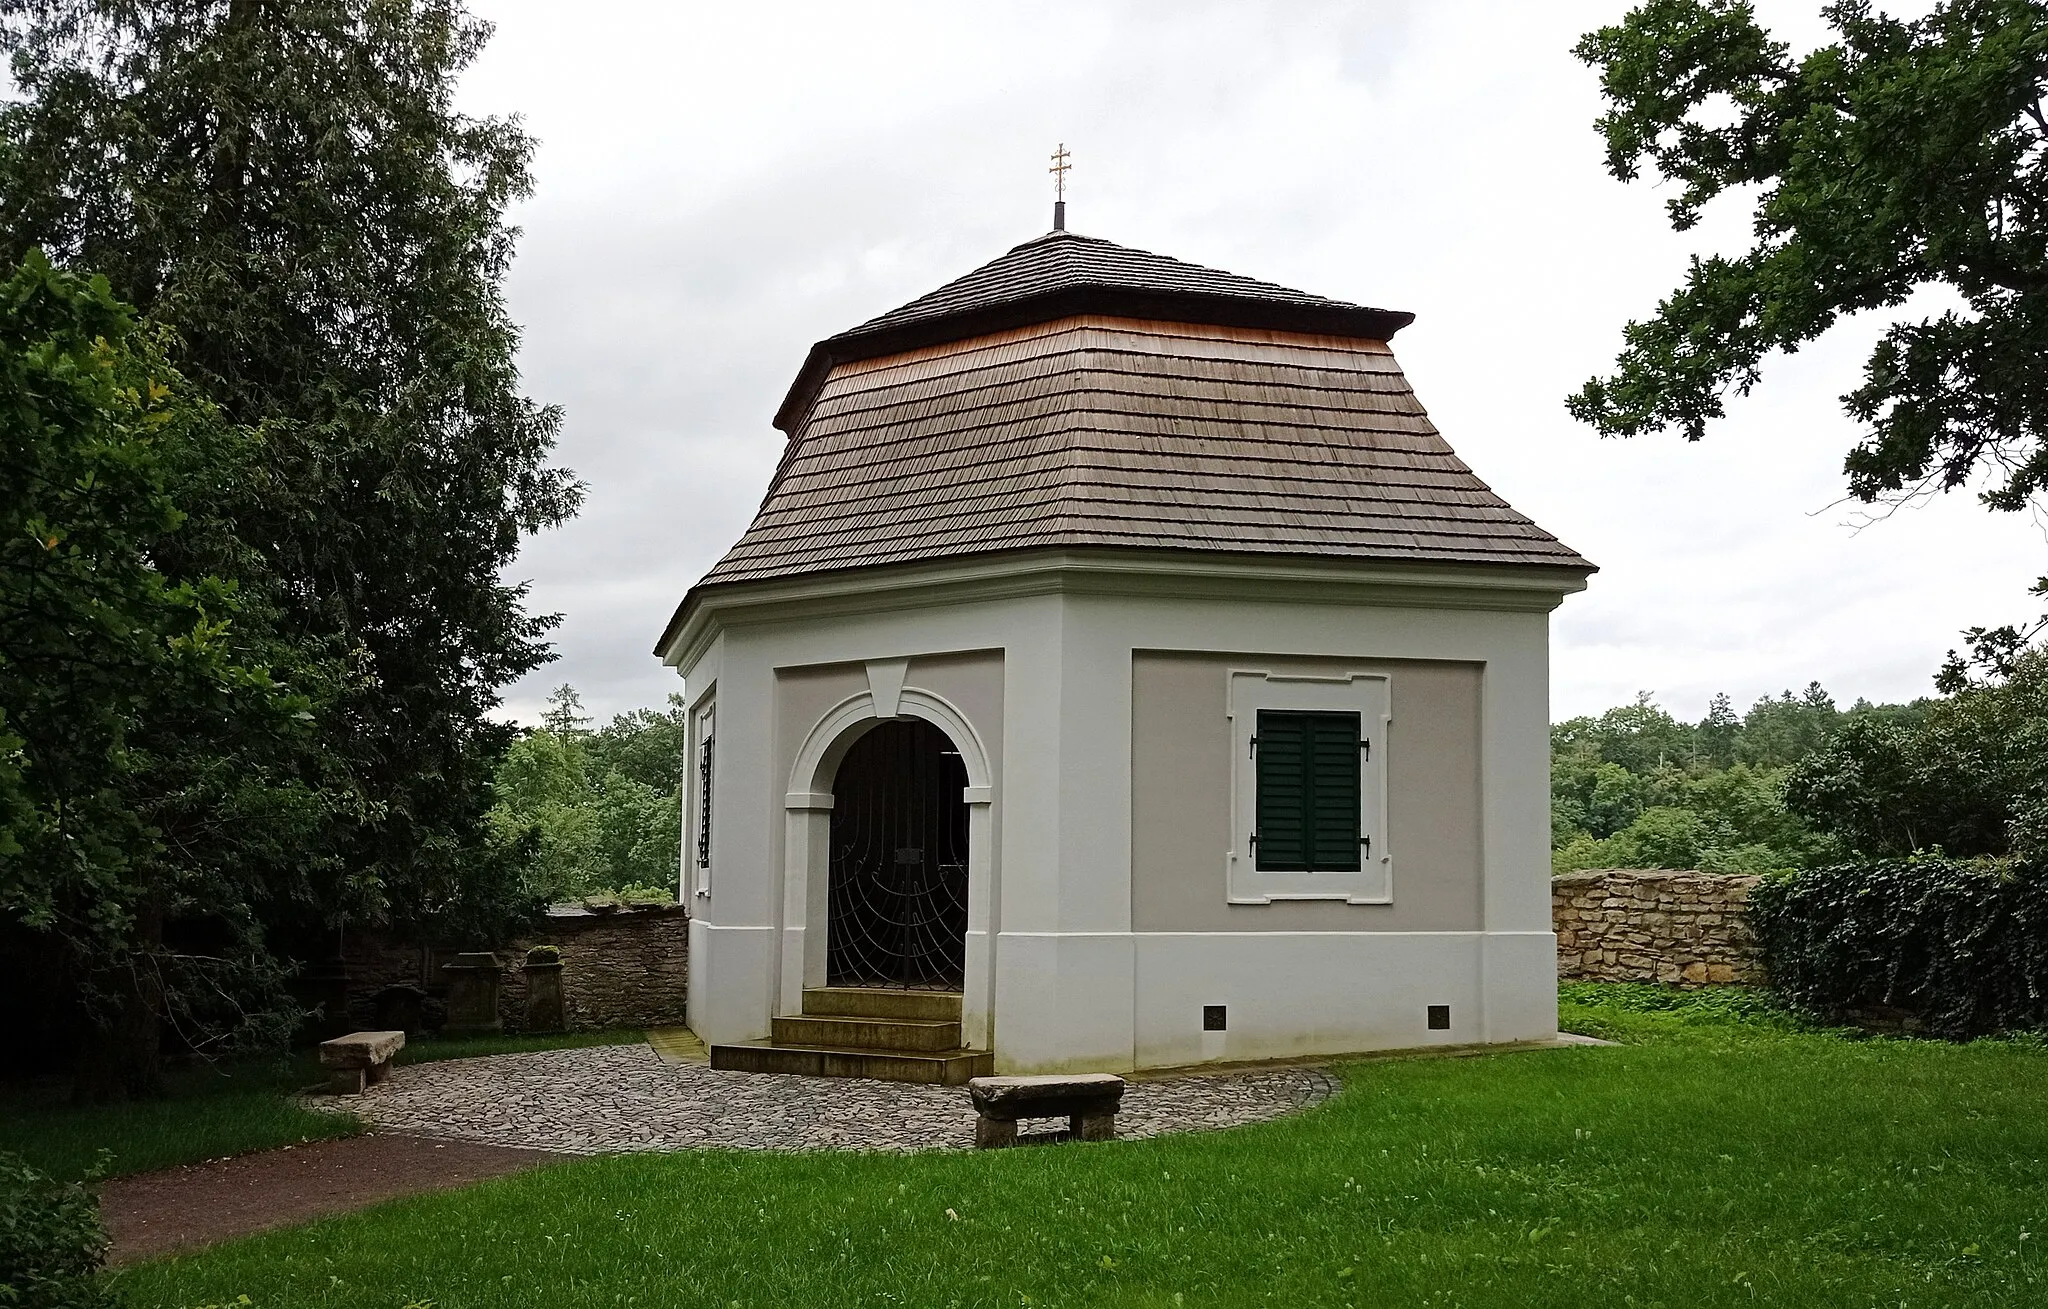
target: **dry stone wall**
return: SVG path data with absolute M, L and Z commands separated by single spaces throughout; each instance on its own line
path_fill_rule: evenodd
M 494 951 L 506 966 L 498 1010 L 508 1032 L 523 1029 L 527 990 L 522 972 L 527 949 L 551 944 L 560 951 L 567 1025 L 571 1030 L 682 1025 L 686 1022 L 689 917 L 683 905 L 631 907 L 600 913 L 574 905 L 553 907 L 534 931 Z M 349 1010 L 355 1026 L 368 1026 L 376 1022 L 376 995 L 388 987 L 407 984 L 425 991 L 430 1027 L 448 987 L 441 966 L 454 960 L 459 948 L 362 936 L 350 941 L 345 951 Z
M 1757 944 L 1747 918 L 1747 900 L 1756 876 L 1668 870 L 1598 870 L 1561 875 L 1553 879 L 1553 913 L 1561 980 L 1662 982 L 1667 984 L 1760 983 L 1763 977 Z

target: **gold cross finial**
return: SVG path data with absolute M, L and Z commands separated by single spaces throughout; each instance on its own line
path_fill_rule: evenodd
M 1062 142 L 1051 156 L 1052 164 L 1048 171 L 1056 177 L 1056 197 L 1053 226 L 1056 231 L 1065 231 L 1065 190 L 1067 174 L 1071 167 L 1069 162 L 1070 154 Z

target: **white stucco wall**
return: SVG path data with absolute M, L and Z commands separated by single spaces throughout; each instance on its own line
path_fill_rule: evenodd
M 1193 588 L 1179 571 L 1129 581 L 1086 572 L 1033 587 L 985 585 L 987 598 L 909 590 L 836 603 L 819 587 L 805 604 L 763 605 L 719 618 L 715 639 L 696 638 L 681 666 L 692 696 L 715 692 L 719 712 L 711 894 L 697 897 L 692 934 L 692 1025 L 710 1042 L 765 1038 L 789 976 L 785 958 L 809 927 L 791 928 L 779 842 L 789 781 L 780 743 L 800 728 L 776 720 L 777 671 L 911 658 L 945 653 L 992 651 L 1001 654 L 1001 720 L 982 733 L 998 745 L 988 885 L 969 912 L 984 940 L 970 940 L 970 969 L 987 966 L 983 1019 L 991 1014 L 998 1067 L 1006 1071 L 1105 1070 L 1418 1045 L 1535 1039 L 1555 1034 L 1554 944 L 1549 920 L 1547 611 L 1567 585 L 1543 594 L 1411 586 L 1402 578 L 1361 586 L 1281 585 L 1255 575 Z M 1456 931 L 1382 931 L 1367 917 L 1353 930 L 1269 930 L 1254 922 L 1221 931 L 1134 931 L 1132 783 L 1134 650 L 1366 661 L 1439 661 L 1478 669 L 1479 888 L 1476 920 Z M 1227 1031 L 1201 1031 L 1202 1004 L 1228 1005 Z M 1425 1029 L 1427 1005 L 1451 1005 L 1450 1031 Z

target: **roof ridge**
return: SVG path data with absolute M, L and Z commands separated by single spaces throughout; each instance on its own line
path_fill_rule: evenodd
M 1050 229 L 1044 233 L 1012 247 L 1012 252 L 1032 246 L 1064 240 L 1076 241 L 1108 245 L 1117 244 L 1104 238 L 1092 236 L 1067 229 Z
M 1098 253 L 1161 264 L 1215 281 L 1213 287 L 1188 287 L 1200 293 L 1218 294 L 1262 292 L 1279 294 L 1291 301 L 1356 308 L 1363 306 L 1149 250 L 1075 232 L 1055 229 L 1011 248 L 1004 254 L 942 284 L 936 289 L 831 337 L 835 340 L 864 332 L 875 325 L 897 319 L 924 305 L 940 301 L 946 292 L 1000 268 L 1012 255 L 1074 243 L 1094 247 Z M 1120 279 L 1115 269 L 1090 269 L 1078 284 L 1115 285 L 1139 272 L 1136 267 L 1125 268 Z

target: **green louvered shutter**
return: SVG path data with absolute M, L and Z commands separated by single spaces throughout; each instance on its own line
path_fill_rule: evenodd
M 1258 713 L 1255 745 L 1256 771 L 1255 868 L 1260 871 L 1305 869 L 1308 857 L 1309 776 L 1307 766 L 1307 718 L 1305 714 L 1263 710 Z
M 1354 872 L 1362 870 L 1360 818 L 1361 782 L 1361 716 L 1357 713 L 1326 713 L 1260 710 L 1256 719 L 1256 824 L 1255 869 L 1262 871 Z
M 1309 814 L 1309 870 L 1318 872 L 1361 871 L 1361 716 L 1357 713 L 1322 713 L 1308 716 L 1308 772 L 1311 779 Z

